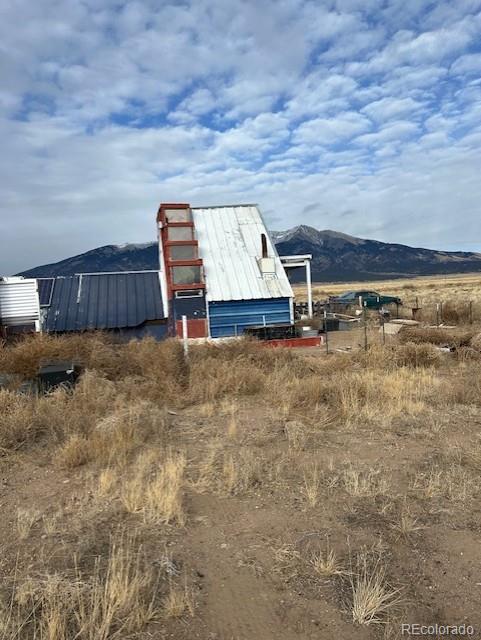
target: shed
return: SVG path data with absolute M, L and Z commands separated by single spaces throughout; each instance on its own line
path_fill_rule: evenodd
M 193 223 L 204 271 L 208 324 L 210 337 L 219 337 L 241 335 L 247 327 L 289 324 L 293 323 L 293 292 L 281 261 L 257 206 L 253 204 L 192 208 Z
M 127 338 L 139 338 L 150 335 L 158 339 L 163 338 L 167 331 L 165 308 L 162 297 L 162 291 L 159 271 L 128 271 L 108 273 L 86 273 L 73 276 L 39 279 L 40 300 L 43 317 L 43 328 L 48 332 L 65 332 L 95 330 L 104 330 L 115 331 Z

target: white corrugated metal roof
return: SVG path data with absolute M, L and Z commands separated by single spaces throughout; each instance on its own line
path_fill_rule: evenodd
M 36 279 L 26 279 L 19 277 L 10 277 L 8 278 L 0 278 L 0 324 L 7 326 L 10 325 L 26 324 L 32 322 L 39 321 L 40 313 L 38 292 Z
M 208 301 L 219 301 L 278 298 L 283 297 L 293 297 L 293 292 L 276 250 L 270 238 L 259 210 L 256 205 L 236 205 L 231 206 L 200 208 L 192 208 L 194 224 L 199 245 L 199 253 L 203 261 L 206 283 L 206 296 Z M 262 254 L 261 241 L 262 232 L 267 237 L 268 256 L 274 258 L 275 274 L 261 274 L 258 261 Z

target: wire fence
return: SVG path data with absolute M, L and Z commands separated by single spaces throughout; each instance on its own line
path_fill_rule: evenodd
M 436 301 L 424 302 L 418 298 L 400 305 L 388 305 L 383 308 L 387 317 L 409 319 L 438 326 L 442 324 L 472 324 L 481 322 L 481 300 L 467 300 L 461 301 L 450 299 L 440 299 Z M 331 304 L 325 301 L 313 301 L 313 318 L 323 318 L 326 310 L 329 316 L 335 315 L 356 317 L 362 314 L 364 308 L 360 305 L 345 307 Z M 299 302 L 295 306 L 297 320 L 308 315 L 308 306 L 306 302 Z M 373 312 L 368 306 L 368 313 Z
M 440 300 L 423 303 L 418 297 L 401 305 L 393 305 L 379 309 L 373 309 L 366 306 L 355 306 L 344 308 L 342 313 L 334 311 L 333 306 L 325 301 L 317 301 L 313 303 L 313 318 L 307 318 L 307 303 L 296 304 L 296 314 L 298 318 L 305 318 L 301 322 L 318 329 L 322 336 L 322 347 L 327 353 L 340 350 L 367 349 L 374 344 L 387 344 L 395 338 L 399 324 L 390 320 L 406 320 L 414 326 L 418 325 L 426 327 L 452 327 L 481 324 L 481 302 L 477 300 Z

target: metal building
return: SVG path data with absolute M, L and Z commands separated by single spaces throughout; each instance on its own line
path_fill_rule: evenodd
M 75 331 L 100 330 L 114 331 L 127 339 L 152 336 L 158 339 L 164 338 L 168 330 L 159 271 L 142 271 L 136 272 L 95 273 L 78 274 L 73 276 L 39 279 L 40 303 L 43 318 L 42 324 L 45 331 L 61 333 Z
M 0 277 L 0 328 L 2 327 L 9 333 L 13 333 L 23 331 L 39 331 L 40 327 L 40 318 L 39 297 L 37 287 L 37 281 L 34 279 L 19 277 Z
M 187 315 L 189 337 L 209 336 L 214 338 L 241 335 L 247 327 L 293 324 L 294 319 L 293 308 L 293 292 L 282 264 L 257 206 L 252 204 L 215 207 L 192 208 L 187 204 L 162 204 L 158 214 L 160 252 L 167 283 L 170 313 L 173 317 L 175 333 L 181 336 L 180 315 Z

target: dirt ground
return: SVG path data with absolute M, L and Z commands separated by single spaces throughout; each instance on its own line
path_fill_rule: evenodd
M 74 564 L 85 574 L 108 552 L 111 535 L 120 527 L 138 535 L 149 566 L 157 570 L 160 589 L 158 607 L 141 626 L 117 633 L 115 625 L 102 638 L 169 638 L 177 640 L 340 640 L 401 639 L 401 623 L 435 624 L 472 624 L 481 639 L 481 489 L 481 401 L 466 395 L 450 401 L 440 401 L 441 385 L 460 377 L 481 381 L 478 363 L 460 363 L 444 353 L 434 369 L 425 366 L 400 372 L 413 394 L 398 410 L 383 410 L 382 379 L 398 375 L 398 370 L 386 369 L 372 389 L 362 385 L 359 409 L 338 413 L 329 399 L 309 404 L 291 402 L 286 407 L 280 386 L 273 383 L 260 395 L 226 394 L 164 409 L 162 435 L 154 433 L 123 462 L 61 464 L 62 442 L 43 436 L 2 449 L 0 460 L 0 571 L 4 601 L 0 614 L 0 638 L 31 638 L 28 623 L 24 635 L 2 635 L 8 615 L 13 616 L 12 593 L 27 579 L 38 584 L 57 574 L 75 581 Z M 181 490 L 183 518 L 152 522 L 137 510 L 126 510 L 121 485 L 131 475 L 136 456 L 147 453 L 155 469 L 163 465 L 166 456 L 185 455 L 185 476 Z M 380 576 L 387 607 L 378 611 L 380 624 L 354 621 L 353 594 L 363 576 Z M 360 360 L 331 360 L 353 381 L 372 374 Z M 166 599 L 173 584 L 184 599 L 177 609 L 167 609 Z M 71 639 L 74 635 L 57 635 L 45 626 L 42 640 Z M 106 469 L 112 472 L 114 478 L 107 482 Z M 421 400 L 417 389 L 426 384 Z M 25 527 L 22 514 L 31 514 Z

